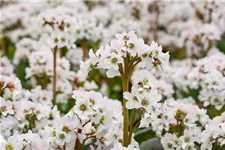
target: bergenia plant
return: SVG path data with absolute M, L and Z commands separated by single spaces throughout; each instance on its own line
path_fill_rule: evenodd
M 102 69 L 106 69 L 108 71 L 106 73 L 107 77 L 112 78 L 116 76 L 120 76 L 122 81 L 123 93 L 123 146 L 127 147 L 131 142 L 132 133 L 134 126 L 134 118 L 136 113 L 136 109 L 141 109 L 144 111 L 150 112 L 155 109 L 157 109 L 157 102 L 161 101 L 161 96 L 156 89 L 152 88 L 151 84 L 146 75 L 139 83 L 132 86 L 132 91 L 130 94 L 129 84 L 132 73 L 137 65 L 148 70 L 155 69 L 162 71 L 164 66 L 168 65 L 169 57 L 169 53 L 162 53 L 162 47 L 153 41 L 150 45 L 145 44 L 143 39 L 139 38 L 138 37 L 133 30 L 127 33 L 125 31 L 121 34 L 116 34 L 115 36 L 116 38 L 109 43 L 104 46 L 100 47 L 95 53 L 90 49 L 89 55 L 90 59 L 89 58 L 86 62 L 82 62 L 80 71 L 83 75 L 87 75 L 90 70 L 94 68 Z M 133 109 L 133 113 L 132 120 L 129 126 L 129 113 L 128 109 Z

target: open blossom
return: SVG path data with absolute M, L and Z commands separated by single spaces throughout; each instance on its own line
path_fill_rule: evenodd
M 136 86 L 132 86 L 132 90 L 131 93 L 127 92 L 125 92 L 123 93 L 123 97 L 127 99 L 129 101 L 126 103 L 126 107 L 129 109 L 133 109 L 134 108 L 136 109 L 141 107 L 141 103 L 140 103 L 142 99 L 139 98 L 139 95 L 141 96 L 143 94 L 141 93 L 138 95 L 138 87 Z
M 0 107 L 0 113 L 5 116 L 7 116 L 8 114 L 12 114 L 10 115 L 14 114 L 13 105 L 14 104 L 10 101 L 6 101 L 4 98 L 0 97 L 0 102 L 1 100 Z
M 161 94 L 159 94 L 157 90 L 153 88 L 148 84 L 148 80 L 144 80 L 144 81 L 139 83 L 139 85 L 134 85 L 133 84 L 131 93 L 127 92 L 126 92 L 123 94 L 124 98 L 128 100 L 126 103 L 126 107 L 129 109 L 132 109 L 143 108 L 148 112 L 150 113 L 159 107 L 160 107 L 160 104 L 157 103 L 161 100 L 162 97 Z
M 127 147 L 123 147 L 121 143 L 116 143 L 112 146 L 114 147 L 109 150 L 139 150 L 139 147 L 136 145 L 131 144 Z
M 9 137 L 7 141 L 5 143 L 3 140 L 3 144 L 0 146 L 4 149 L 2 150 L 15 149 L 22 149 L 23 147 L 22 140 L 18 134 L 17 136 L 13 136 Z
M 23 39 L 19 41 L 16 45 L 16 49 L 17 49 L 15 53 L 14 63 L 18 65 L 22 60 L 27 60 L 32 53 L 36 51 L 40 48 L 40 43 L 39 45 L 38 41 L 28 38 L 23 38 Z
M 21 91 L 22 87 L 20 83 L 20 80 L 16 77 L 10 76 L 6 76 L 0 75 L 0 85 L 1 97 L 5 98 L 7 100 L 14 101 L 21 97 Z
M 147 53 L 144 54 L 143 58 L 143 62 L 141 66 L 142 68 L 144 67 L 145 69 L 145 66 L 147 70 L 151 70 L 150 69 L 155 67 L 159 69 L 160 70 L 164 69 L 162 68 L 168 65 L 169 59 L 169 55 L 167 51 L 167 53 L 163 53 L 162 50 L 162 46 L 160 46 L 155 42 L 153 40 L 149 48 L 151 51 Z M 148 63 L 151 62 L 150 64 Z
M 0 97 L 1 102 L 0 107 L 0 111 L 2 115 L 7 116 L 8 114 L 12 114 L 10 115 L 14 114 L 13 105 L 14 104 L 10 101 L 6 101 L 4 98 Z
M 167 79 L 165 75 L 165 72 L 157 72 L 156 70 L 152 70 L 150 71 L 145 69 L 141 69 L 137 67 L 137 68 L 133 73 L 131 77 L 132 85 L 137 84 L 145 80 L 148 80 L 150 82 L 151 88 L 157 89 L 160 94 L 162 94 L 162 96 L 169 97 L 167 98 L 171 97 L 174 92 L 173 85 L 171 82 L 172 81 L 167 81 Z M 138 79 L 137 77 L 138 75 Z
M 127 32 L 133 30 L 137 31 L 137 33 L 138 35 L 143 32 L 141 29 L 142 24 L 136 20 L 134 19 L 128 20 L 124 18 L 120 18 L 122 19 L 116 20 L 113 22 L 112 23 L 108 28 L 103 30 L 103 32 L 104 38 L 102 43 L 106 43 L 110 41 L 114 36 L 117 32 L 118 33 L 126 31 Z
M 222 146 L 225 144 L 225 136 L 224 138 L 225 130 L 225 113 L 222 113 L 221 116 L 218 116 L 209 121 L 206 125 L 206 130 L 203 131 L 203 134 L 201 138 L 201 142 L 203 143 L 201 147 L 201 150 L 203 150 L 208 149 L 206 150 L 212 149 L 213 145 L 214 144 Z
M 83 52 L 81 48 L 75 48 L 77 49 L 72 49 L 68 50 L 67 55 L 66 53 L 66 57 L 70 62 L 71 63 L 74 65 L 79 65 L 80 61 L 82 60 Z
M 52 95 L 52 91 L 46 90 L 42 90 L 40 86 L 37 86 L 37 87 L 31 90 L 31 97 L 32 101 L 36 102 L 37 103 L 41 103 L 47 105 L 51 105 Z
M 0 74 L 3 75 L 8 75 L 9 76 L 13 74 L 13 70 L 14 68 L 10 61 L 7 57 L 3 57 L 0 51 L 0 58 L 1 56 L 0 63 Z

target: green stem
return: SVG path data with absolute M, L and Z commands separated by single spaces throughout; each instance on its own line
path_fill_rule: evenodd
M 141 120 L 140 120 L 133 126 L 132 130 L 133 132 L 133 128 L 134 129 L 140 125 Z
M 83 141 L 80 145 L 79 148 L 79 150 L 82 150 L 82 146 L 84 145 L 87 140 L 92 138 L 97 139 L 96 136 L 90 136 L 85 139 Z
M 78 138 L 75 140 L 75 145 L 74 150 L 79 150 L 80 148 L 81 143 L 80 142 Z M 78 132 L 78 134 L 82 132 L 81 128 L 80 130 L 79 128 L 77 132 Z
M 136 109 L 134 109 L 132 115 L 132 119 L 130 125 L 129 138 L 129 144 L 131 141 L 132 133 L 133 129 L 134 121 L 136 113 Z
M 130 73 L 129 68 L 129 63 L 130 59 L 128 55 L 129 54 L 125 54 L 128 56 L 124 57 L 123 56 L 124 62 L 124 70 L 122 66 L 123 65 L 119 65 L 119 69 L 122 79 L 123 94 L 124 93 L 129 91 L 129 86 L 130 76 L 129 71 Z M 129 113 L 127 108 L 126 107 L 126 103 L 127 101 L 124 97 L 123 99 L 123 146 L 127 147 L 130 143 L 129 142 L 129 131 L 128 133 L 129 125 Z
M 129 83 L 132 72 L 134 68 L 140 61 L 138 58 L 134 57 L 131 57 L 127 52 L 126 57 L 123 57 L 124 63 L 124 67 L 122 64 L 118 64 L 119 70 L 122 80 L 123 93 L 125 92 L 129 92 Z M 124 97 L 123 100 L 123 146 L 127 147 L 130 143 L 131 139 L 128 131 L 129 127 L 129 112 L 127 108 L 126 107 L 126 103 L 127 101 Z M 135 121 L 132 118 L 132 122 L 133 122 Z M 131 133 L 130 133 L 131 135 L 133 134 Z M 133 127 L 133 123 L 132 124 Z M 131 130 L 130 132 L 132 132 Z
M 56 69 L 57 65 L 57 48 L 58 50 L 57 45 L 53 50 L 53 98 L 52 102 L 54 106 L 56 103 L 56 83 L 57 73 Z
M 126 59 L 124 56 L 124 70 L 121 64 L 119 64 L 119 69 L 122 79 L 123 93 L 125 92 L 129 92 L 129 83 L 132 72 L 134 68 L 140 61 L 141 60 L 135 60 L 134 58 L 130 58 L 130 57 L 127 53 Z M 124 97 L 123 100 L 123 146 L 127 147 L 130 143 L 132 134 L 132 130 L 129 131 L 131 132 L 130 135 L 128 131 L 129 127 L 129 112 L 127 108 L 126 107 L 126 103 L 127 101 Z M 133 126 L 133 123 L 130 125 Z M 132 122 L 134 122 L 133 120 L 132 118 Z
M 5 35 L 2 36 L 4 37 L 0 40 L 1 42 L 0 47 L 3 52 L 3 54 L 7 55 L 6 53 L 7 51 L 6 50 L 6 46 L 5 37 L 4 39 Z
M 83 55 L 82 59 L 84 62 L 85 59 L 88 55 L 88 50 L 87 41 L 86 40 L 82 40 L 81 42 L 81 46 L 83 51 Z
M 124 97 L 123 99 L 123 146 L 127 147 L 129 144 L 128 130 L 129 126 L 129 117 L 128 119 L 129 115 L 128 110 L 126 107 L 126 103 L 127 101 Z M 123 89 L 123 93 L 126 92 L 128 92 L 129 88 L 129 80 L 130 78 L 128 74 L 127 76 L 123 77 L 122 78 Z

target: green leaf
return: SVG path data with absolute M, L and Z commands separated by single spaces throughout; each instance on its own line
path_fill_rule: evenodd
M 32 88 L 27 84 L 27 82 L 25 78 L 26 74 L 25 70 L 29 65 L 27 58 L 26 60 L 23 60 L 19 62 L 19 63 L 15 68 L 15 73 L 20 80 L 23 88 L 28 89 Z
M 156 137 L 155 131 L 154 133 L 150 128 L 147 129 L 141 129 L 136 132 L 135 133 L 135 138 L 134 136 L 135 139 L 139 144 L 143 142 L 144 141 L 146 141 L 155 137 Z
M 163 150 L 163 147 L 161 143 L 159 138 L 154 138 L 150 139 L 141 143 L 140 145 L 140 149 L 143 150 Z
M 219 41 L 217 41 L 217 47 L 221 52 L 225 53 L 225 34 L 221 37 L 223 38 Z
M 10 60 L 12 60 L 13 59 L 16 48 L 14 44 L 10 44 L 6 52 L 7 55 Z

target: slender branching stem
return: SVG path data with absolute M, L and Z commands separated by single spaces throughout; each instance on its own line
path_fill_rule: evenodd
M 128 130 L 129 124 L 129 113 L 127 108 L 126 107 L 126 103 L 127 101 L 124 97 L 123 99 L 123 144 L 126 148 L 129 144 Z M 123 92 L 127 92 L 129 89 L 129 78 L 130 80 L 129 76 L 124 76 L 126 77 L 122 77 L 123 91 Z
M 86 40 L 82 40 L 81 42 L 81 46 L 83 51 L 83 55 L 82 60 L 85 61 L 86 57 L 87 59 L 88 53 L 88 48 L 87 41 Z
M 85 139 L 83 141 L 80 145 L 79 148 L 79 150 L 82 150 L 82 146 L 84 145 L 87 140 L 93 138 L 93 139 L 97 139 L 96 136 L 90 136 Z
M 56 88 L 57 74 L 56 67 L 57 69 L 57 49 L 58 51 L 57 45 L 55 48 L 54 46 L 53 53 L 53 98 L 52 102 L 54 106 L 56 103 Z
M 140 60 L 136 57 L 131 57 L 127 52 L 126 57 L 123 57 L 124 62 L 124 66 L 121 64 L 118 65 L 120 74 L 122 79 L 123 94 L 125 92 L 129 92 L 129 83 L 132 72 L 134 68 L 141 60 Z M 127 147 L 130 144 L 132 132 L 129 136 L 129 130 L 128 132 L 129 126 L 129 112 L 127 108 L 126 107 L 126 103 L 127 101 L 124 97 L 123 100 L 123 146 Z M 131 126 L 130 131 L 131 133 L 132 131 L 133 125 L 135 115 L 134 113 L 132 118 L 133 118 L 131 122 Z
M 78 138 L 75 140 L 75 145 L 74 150 L 79 150 L 81 144 Z M 78 134 L 82 132 L 81 128 L 80 130 L 79 128 L 77 132 Z
M 132 115 L 131 123 L 130 124 L 129 137 L 129 144 L 131 141 L 132 133 L 133 129 L 134 121 L 136 113 L 136 109 L 134 109 Z

